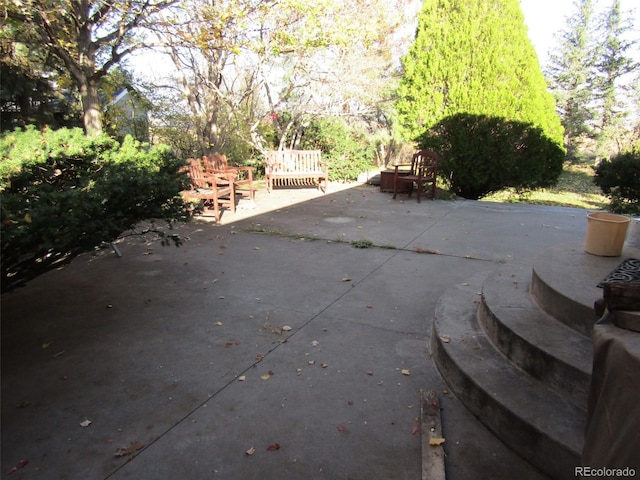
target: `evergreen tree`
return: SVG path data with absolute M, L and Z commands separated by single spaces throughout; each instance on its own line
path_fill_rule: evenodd
M 547 88 L 535 51 L 528 37 L 523 15 L 518 0 L 424 0 L 419 18 L 415 40 L 403 61 L 404 75 L 399 86 L 397 105 L 400 132 L 408 139 L 413 139 L 443 119 L 459 113 L 485 115 L 533 124 L 541 128 L 547 136 L 562 146 L 563 131 L 555 109 L 555 103 Z
M 624 85 L 624 81 L 627 75 L 634 72 L 637 65 L 629 55 L 630 50 L 636 42 L 625 37 L 633 28 L 632 15 L 623 15 L 620 8 L 620 0 L 614 0 L 610 9 L 603 14 L 598 25 L 603 42 L 599 46 L 597 59 L 595 65 L 597 118 L 597 135 L 600 151 L 610 153 L 612 149 L 610 143 L 618 143 L 618 131 L 629 113 L 620 95 L 621 91 L 627 89 Z
M 594 80 L 592 68 L 595 60 L 595 52 L 593 24 L 595 0 L 574 0 L 574 14 L 567 18 L 566 29 L 561 31 L 557 35 L 559 42 L 557 50 L 549 56 L 549 65 L 545 73 L 551 90 L 556 100 L 558 112 L 565 130 L 565 145 L 569 157 L 573 157 L 578 147 L 579 141 L 584 135 L 590 133 L 589 123 L 593 116 L 593 84 Z

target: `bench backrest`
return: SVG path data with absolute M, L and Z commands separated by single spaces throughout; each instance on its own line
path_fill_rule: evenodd
M 306 151 L 308 150 L 281 150 L 277 151 L 268 151 L 265 155 L 266 166 L 273 171 L 279 171 L 295 173 L 316 172 L 320 172 L 324 170 L 322 165 L 321 154 L 321 150 Z

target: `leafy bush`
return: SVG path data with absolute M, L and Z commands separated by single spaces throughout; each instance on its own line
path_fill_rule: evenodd
M 323 118 L 312 121 L 304 130 L 299 148 L 309 150 L 322 150 L 323 159 L 329 163 L 329 179 L 336 181 L 345 181 L 356 180 L 359 174 L 370 169 L 375 158 L 375 145 L 370 144 L 364 137 L 352 129 L 343 120 L 332 118 Z
M 2 195 L 0 214 L 2 225 L 1 251 L 2 291 L 8 290 L 104 242 L 110 242 L 143 220 L 163 219 L 170 229 L 175 221 L 189 219 L 189 212 L 180 195 L 188 179 L 178 171 L 184 162 L 176 158 L 165 145 L 148 149 L 128 136 L 121 145 L 105 135 L 88 137 L 79 129 L 46 130 L 41 132 L 31 127 L 24 131 L 18 130 L 0 137 L 0 191 Z M 172 239 L 179 245 L 179 237 L 164 235 L 164 240 Z
M 636 148 L 631 151 L 620 154 L 608 160 L 602 161 L 595 169 L 594 183 L 600 187 L 603 193 L 611 199 L 610 208 L 612 212 L 624 214 L 640 214 L 640 148 Z
M 421 148 L 433 149 L 441 155 L 441 162 L 438 168 L 439 174 L 449 185 L 453 193 L 468 199 L 478 199 L 488 194 L 510 187 L 520 191 L 546 187 L 554 185 L 562 171 L 564 156 L 563 148 L 545 135 L 541 129 L 531 124 L 481 115 L 457 114 L 444 119 L 417 139 Z

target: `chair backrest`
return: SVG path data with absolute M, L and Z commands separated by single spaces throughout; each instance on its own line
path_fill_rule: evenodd
M 190 179 L 193 186 L 197 187 L 202 188 L 206 187 L 205 175 L 201 163 L 199 159 L 187 159 L 187 164 L 183 168 L 186 172 Z
M 225 171 L 228 167 L 228 161 L 226 155 L 218 153 L 211 153 L 213 154 L 203 156 L 203 161 L 206 171 Z
M 412 158 L 411 173 L 413 175 L 419 176 L 426 179 L 431 179 L 435 180 L 437 173 L 437 169 L 439 158 L 437 154 L 430 150 L 420 150 L 414 154 Z

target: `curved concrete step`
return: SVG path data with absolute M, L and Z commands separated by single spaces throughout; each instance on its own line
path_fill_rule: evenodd
M 504 442 L 533 465 L 554 478 L 562 479 L 574 477 L 574 466 L 579 465 L 586 415 L 582 410 L 509 362 L 506 357 L 496 350 L 478 323 L 476 315 L 480 297 L 479 292 L 488 273 L 470 278 L 466 285 L 457 287 L 444 294 L 438 303 L 433 324 L 432 345 L 432 354 L 441 373 L 451 389 L 469 410 Z
M 538 305 L 549 314 L 590 339 L 593 326 L 597 320 L 593 307 L 594 302 L 602 296 L 602 290 L 596 286 L 626 258 L 640 258 L 640 250 L 626 245 L 620 257 L 601 257 L 585 253 L 583 242 L 573 242 L 552 247 L 546 250 L 534 260 L 531 287 L 531 293 Z
M 478 319 L 489 339 L 510 361 L 566 398 L 571 402 L 586 412 L 593 357 L 592 343 L 589 339 L 543 312 L 531 298 L 529 292 L 529 286 L 531 279 L 531 266 L 503 265 L 488 276 L 482 287 L 482 298 L 478 312 Z

